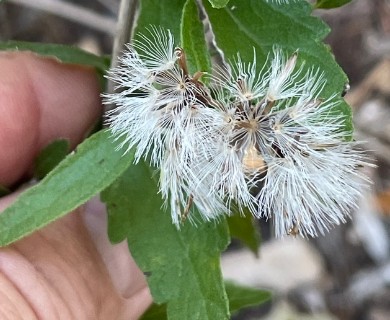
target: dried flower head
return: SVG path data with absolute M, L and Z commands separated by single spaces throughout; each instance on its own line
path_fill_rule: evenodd
M 143 35 L 126 49 L 120 66 L 110 71 L 108 77 L 118 85 L 118 93 L 104 95 L 106 103 L 113 103 L 118 107 L 108 113 L 108 122 L 114 135 L 118 137 L 124 136 L 122 147 L 135 150 L 135 162 L 146 157 L 160 172 L 160 192 L 171 212 L 173 222 L 178 226 L 187 216 L 191 219 L 190 209 L 196 207 L 204 219 L 208 220 L 246 208 L 256 217 L 265 217 L 273 220 L 277 236 L 299 233 L 303 236 L 315 236 L 326 231 L 333 225 L 344 222 L 350 208 L 354 206 L 364 184 L 356 168 L 366 163 L 366 157 L 356 149 L 356 143 L 344 140 L 351 133 L 344 130 L 345 117 L 334 111 L 337 104 L 335 97 L 323 99 L 322 92 L 326 82 L 322 73 L 314 67 L 305 72 L 303 63 L 297 66 L 298 51 L 287 57 L 280 48 L 275 47 L 259 73 L 255 54 L 252 62 L 246 63 L 238 56 L 230 67 L 216 69 L 207 88 L 200 80 L 201 72 L 192 75 L 188 72 L 184 50 L 174 46 L 174 39 L 170 32 L 151 26 L 148 35 Z

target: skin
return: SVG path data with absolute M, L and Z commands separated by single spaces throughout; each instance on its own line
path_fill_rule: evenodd
M 106 214 L 104 205 L 96 198 L 92 201 L 27 237 L 5 248 L 0 248 L 0 319 L 8 320 L 53 319 L 138 319 L 152 301 L 143 273 L 138 269 L 130 255 L 126 242 L 111 246 L 106 235 Z M 0 184 L 9 187 L 14 187 L 29 176 L 33 161 L 43 147 L 57 138 L 67 138 L 74 148 L 93 126 L 101 114 L 102 108 L 99 97 L 99 85 L 93 70 L 79 66 L 62 64 L 52 59 L 42 58 L 30 53 L 0 53 L 0 151 Z M 0 199 L 0 212 L 18 196 L 18 191 Z

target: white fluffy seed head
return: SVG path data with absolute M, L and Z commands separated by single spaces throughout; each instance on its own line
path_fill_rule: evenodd
M 121 145 L 126 152 L 134 148 L 136 162 L 145 157 L 160 172 L 159 189 L 166 208 L 170 208 L 173 223 L 179 227 L 183 219 L 192 220 L 192 208 L 196 207 L 204 220 L 215 219 L 236 210 L 243 212 L 246 207 L 254 216 L 270 218 L 274 223 L 276 235 L 297 234 L 304 236 L 315 236 L 346 220 L 350 208 L 354 206 L 364 184 L 356 168 L 367 163 L 367 159 L 361 151 L 357 151 L 355 143 L 345 141 L 345 137 L 351 134 L 344 130 L 345 117 L 335 112 L 338 102 L 336 95 L 323 99 L 322 93 L 326 83 L 324 73 L 313 67 L 304 72 L 304 61 L 299 61 L 297 51 L 288 57 L 280 48 L 274 47 L 261 69 L 257 66 L 256 53 L 252 62 L 244 62 L 238 54 L 230 67 L 217 69 L 211 80 L 210 89 L 201 83 L 197 76 L 188 75 L 183 49 L 176 48 L 172 34 L 157 27 L 150 27 L 145 35 L 140 35 L 136 41 L 128 47 L 121 60 L 121 65 L 109 72 L 108 76 L 117 86 L 117 93 L 104 95 L 105 102 L 116 105 L 115 109 L 107 113 L 107 121 L 114 135 L 123 139 Z
M 151 26 L 147 30 L 147 34 L 139 34 L 139 38 L 136 38 L 132 46 L 148 69 L 158 71 L 171 70 L 178 58 L 175 49 L 175 41 L 173 36 L 169 30 L 167 31 L 159 27 Z
M 265 93 L 268 80 L 268 75 L 261 70 L 260 72 L 257 71 L 256 54 L 254 49 L 253 61 L 249 63 L 243 62 L 239 54 L 237 56 L 230 67 L 216 68 L 216 76 L 213 80 L 220 86 L 239 102 L 243 103 L 247 103 L 250 101 L 255 101 L 261 97 L 263 97 Z

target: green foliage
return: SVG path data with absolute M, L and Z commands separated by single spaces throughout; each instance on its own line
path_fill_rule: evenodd
M 271 293 L 267 291 L 258 289 L 241 286 L 229 281 L 224 283 L 229 300 L 229 308 L 231 313 L 233 313 L 244 308 L 258 305 L 268 301 L 271 299 Z M 161 305 L 153 304 L 145 313 L 140 320 L 166 320 L 167 318 L 166 307 L 165 303 Z
M 337 64 L 329 50 L 321 41 L 329 33 L 329 28 L 319 19 L 311 16 L 311 6 L 304 0 L 297 1 L 296 3 L 284 4 L 271 3 L 264 0 L 231 0 L 228 7 L 219 10 L 213 9 L 205 0 L 204 4 L 215 34 L 217 45 L 224 53 L 226 59 L 230 60 L 234 59 L 239 51 L 243 61 L 253 61 L 253 47 L 256 51 L 256 55 L 259 71 L 265 62 L 268 54 L 272 51 L 273 46 L 281 47 L 291 54 L 299 49 L 299 63 L 305 62 L 306 68 L 317 67 L 323 72 L 327 80 L 327 84 L 324 90 L 324 95 L 328 97 L 338 93 L 340 102 L 336 112 L 346 115 L 346 119 L 351 119 L 351 111 L 349 107 L 340 97 L 345 85 L 348 81 L 346 76 Z M 352 125 L 349 120 L 345 122 L 346 130 L 352 131 Z
M 156 305 L 158 304 L 153 303 L 148 309 L 142 316 L 140 320 L 165 320 L 167 319 L 167 315 L 166 304 Z
M 48 145 L 43 149 L 35 160 L 34 167 L 34 176 L 41 180 L 57 165 L 64 159 L 69 151 L 69 142 L 64 139 L 60 139 L 54 141 Z
M 86 140 L 77 148 L 76 152 L 67 157 L 37 185 L 29 189 L 20 195 L 17 200 L 0 215 L 0 245 L 4 246 L 46 225 L 78 207 L 106 187 L 113 181 L 128 167 L 132 160 L 130 155 L 122 156 L 121 152 L 115 151 L 116 145 L 113 141 L 108 131 L 101 131 Z
M 136 34 L 138 31 L 144 33 L 145 29 L 151 25 L 160 26 L 171 31 L 171 32 L 175 37 L 176 41 L 179 41 L 180 37 L 180 21 L 175 17 L 181 17 L 186 0 L 171 0 L 167 1 L 153 0 L 141 0 L 140 3 L 140 15 L 137 22 Z
M 220 269 L 219 255 L 226 247 L 229 241 L 227 225 L 224 221 L 207 223 L 201 222 L 198 216 L 192 217 L 198 221 L 196 228 L 188 221 L 183 224 L 180 231 L 173 225 L 168 212 L 161 212 L 162 201 L 158 191 L 156 181 L 152 179 L 152 170 L 146 165 L 142 163 L 132 166 L 113 184 L 102 194 L 102 199 L 106 202 L 109 213 L 109 235 L 112 241 L 117 242 L 126 237 L 133 257 L 143 272 L 148 275 L 147 279 L 155 302 L 159 304 L 167 303 L 168 319 L 229 319 L 228 304 Z
M 228 224 L 231 237 L 235 238 L 241 241 L 245 245 L 258 257 L 258 253 L 260 244 L 260 234 L 254 223 L 254 219 L 249 212 L 244 215 L 246 216 L 241 216 L 238 214 L 230 216 L 227 219 Z
M 20 41 L 14 41 L 10 41 L 0 42 L 0 50 L 9 51 L 30 51 L 39 54 L 39 55 L 54 58 L 60 61 L 60 62 L 90 66 L 95 68 L 101 72 L 104 73 L 109 66 L 109 59 L 106 57 L 100 57 L 82 50 L 76 47 L 58 44 L 47 44 L 30 42 Z
M 327 93 L 341 92 L 347 79 L 341 68 L 337 65 L 328 49 L 321 41 L 329 33 L 329 28 L 319 19 L 311 16 L 311 7 L 307 2 L 301 0 L 293 4 L 284 4 L 268 3 L 264 0 L 249 0 L 244 2 L 240 0 L 231 0 L 230 5 L 220 10 L 213 9 L 206 1 L 205 6 L 215 34 L 218 47 L 223 51 L 227 59 L 232 60 L 239 52 L 244 61 L 253 61 L 253 47 L 256 51 L 257 62 L 259 71 L 274 46 L 279 46 L 291 54 L 298 49 L 300 59 L 306 61 L 307 67 L 313 66 L 320 67 L 325 73 L 329 82 L 327 88 Z
M 339 7 L 344 5 L 352 1 L 353 0 L 317 0 L 316 5 L 315 3 L 315 8 L 322 9 L 329 9 Z
M 211 67 L 210 58 L 207 49 L 203 27 L 203 25 L 199 18 L 198 7 L 195 0 L 187 0 L 187 1 L 183 9 L 183 13 L 181 23 L 181 43 L 184 50 L 185 50 L 190 74 L 193 74 L 198 71 L 210 71 Z
M 271 293 L 268 291 L 258 289 L 250 288 L 238 285 L 231 282 L 225 282 L 225 286 L 226 290 L 229 300 L 229 308 L 232 313 L 241 309 L 247 307 L 258 305 L 263 303 L 271 299 Z
M 103 76 L 110 64 L 110 59 L 104 56 L 100 57 L 82 50 L 76 47 L 58 44 L 49 44 L 19 41 L 6 41 L 4 42 L 0 42 L 0 51 L 30 51 L 42 56 L 55 59 L 63 63 L 76 64 L 88 66 L 95 68 L 99 76 L 103 88 L 104 81 Z

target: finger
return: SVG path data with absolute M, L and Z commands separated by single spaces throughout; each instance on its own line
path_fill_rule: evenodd
M 123 310 L 121 313 L 121 317 L 117 320 L 139 319 L 145 312 L 149 308 L 153 301 L 152 300 L 149 288 L 145 287 L 125 300 L 123 306 Z
M 39 319 L 57 319 L 59 313 L 67 319 L 110 319 L 117 319 L 122 305 L 121 301 L 112 284 L 110 277 L 83 224 L 79 214 L 79 209 L 74 212 L 54 222 L 47 227 L 7 247 L 0 250 L 0 272 L 14 285 L 36 313 Z
M 143 274 L 137 267 L 128 250 L 126 242 L 115 245 L 110 244 L 107 235 L 107 223 L 104 206 L 96 197 L 89 204 L 85 205 L 74 212 L 8 247 L 0 249 L 0 275 L 3 274 L 22 296 L 21 302 L 26 301 L 42 319 L 51 319 L 56 310 L 63 310 L 62 313 L 70 311 L 74 314 L 82 314 L 87 305 L 92 309 L 98 307 L 93 301 L 106 301 L 107 303 L 101 306 L 107 314 L 117 313 L 116 319 L 138 319 L 152 303 L 152 298 Z M 12 203 L 17 196 L 17 192 L 0 200 L 0 211 Z M 7 287 L 3 285 L 0 289 L 0 298 L 2 291 Z M 61 293 L 59 298 L 56 293 Z M 8 297 L 12 296 L 10 291 Z M 68 318 L 79 318 L 71 316 Z
M 102 110 L 99 97 L 99 83 L 93 70 L 88 68 L 60 63 L 53 59 L 42 58 L 32 53 L 0 53 L 0 110 L 1 114 L 0 121 L 0 160 L 0 184 L 10 186 L 23 176 L 29 168 L 33 160 L 42 148 L 56 138 L 67 138 L 74 147 L 97 120 Z
M 126 319 L 138 319 L 141 314 L 147 309 L 152 302 L 152 298 L 144 275 L 130 255 L 128 246 L 126 241 L 113 245 L 110 242 L 107 233 L 107 215 L 105 206 L 98 198 L 94 198 L 85 205 L 82 215 L 83 219 L 88 230 L 95 243 L 97 249 L 105 263 L 114 285 L 123 299 L 124 309 L 123 314 L 129 318 Z M 129 317 L 130 314 L 134 317 Z

